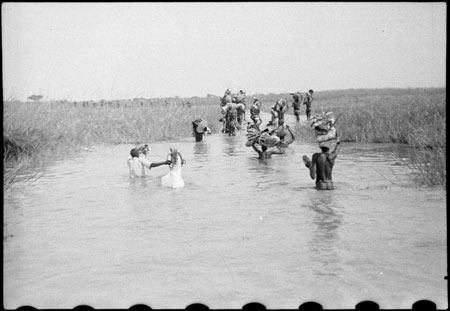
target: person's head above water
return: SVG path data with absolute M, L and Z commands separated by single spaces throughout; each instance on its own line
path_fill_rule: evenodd
M 131 148 L 130 155 L 133 157 L 139 157 L 139 150 L 135 148 L 133 148 L 132 150 Z

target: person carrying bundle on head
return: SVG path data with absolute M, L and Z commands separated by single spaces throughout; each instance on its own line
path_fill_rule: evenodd
M 234 136 L 236 135 L 235 131 L 237 126 L 238 126 L 237 119 L 237 104 L 235 103 L 228 103 L 227 105 L 222 108 L 225 114 L 224 119 L 223 117 L 224 124 L 224 128 L 222 132 L 226 133 L 230 136 Z
M 245 119 L 245 105 L 242 103 L 237 103 L 236 106 L 236 118 L 239 129 L 241 128 L 242 124 L 242 123 Z
M 240 90 L 233 98 L 234 102 L 238 104 L 239 103 L 241 103 L 245 105 L 246 94 L 245 93 L 243 90 Z
M 260 115 L 261 102 L 256 98 L 254 98 L 254 101 L 250 109 L 250 117 L 253 122 L 254 122 L 255 126 L 259 129 L 259 126 L 262 122 Z
M 224 94 L 224 95 L 221 100 L 220 105 L 222 107 L 226 106 L 227 104 L 232 102 L 232 94 L 230 90 L 228 89 L 227 89 Z
M 273 108 L 277 113 L 278 122 L 277 125 L 283 125 L 284 123 L 284 117 L 285 113 L 288 109 L 287 101 L 285 99 L 281 98 L 276 103 Z M 273 125 L 275 125 L 274 123 Z
M 339 152 L 340 148 L 340 141 L 337 135 L 337 141 L 333 151 L 330 152 L 332 141 L 321 142 L 319 146 L 322 152 L 320 153 L 314 153 L 311 161 L 305 154 L 303 157 L 303 161 L 305 165 L 309 170 L 310 175 L 311 179 L 316 179 L 316 190 L 334 190 L 334 186 L 332 178 L 332 172 L 335 162 L 335 160 Z
M 282 125 L 275 129 L 274 134 L 280 138 L 280 142 L 276 145 L 281 151 L 281 148 L 285 148 L 287 147 L 295 141 L 295 137 L 290 127 L 286 124 L 287 125 Z
M 267 124 L 267 126 L 278 126 L 279 120 L 278 118 L 279 114 L 277 110 L 276 109 L 276 105 L 273 105 L 271 108 L 270 115 L 271 113 L 271 119 Z
M 319 143 L 331 140 L 336 139 L 337 135 L 337 131 L 335 126 L 341 114 L 339 114 L 337 118 L 335 118 L 333 112 L 327 112 L 320 115 L 314 115 L 311 119 L 311 125 L 316 135 L 316 141 Z
M 314 91 L 311 89 L 305 94 L 305 98 L 303 104 L 304 105 L 306 105 L 306 114 L 308 121 L 310 118 L 312 109 L 311 108 L 312 103 L 313 99 L 313 95 Z
M 298 123 L 300 120 L 300 111 L 301 105 L 304 99 L 303 98 L 302 94 L 299 92 L 295 93 L 290 93 L 291 96 L 292 94 L 293 100 L 292 106 L 293 108 L 294 114 Z
M 211 134 L 211 130 L 208 127 L 208 123 L 204 120 L 200 118 L 192 122 L 193 130 L 193 135 L 195 138 L 196 142 L 202 142 L 203 140 L 203 136 L 206 134 Z
M 262 160 L 271 158 L 273 154 L 283 154 L 284 152 L 280 150 L 279 151 L 273 150 L 271 150 L 269 151 L 267 146 L 266 145 L 262 145 L 260 150 L 256 145 L 255 147 L 256 143 L 257 142 L 253 142 L 252 147 L 257 153 L 258 154 L 258 158 Z

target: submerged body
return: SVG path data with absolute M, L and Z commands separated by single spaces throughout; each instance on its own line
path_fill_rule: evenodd
M 152 162 L 148 160 L 143 156 L 139 156 L 141 157 L 133 157 L 128 159 L 127 162 L 129 169 L 130 178 L 146 177 L 146 168 L 150 170 Z
M 171 152 L 169 155 L 171 159 L 170 169 L 169 173 L 161 178 L 161 185 L 164 187 L 176 188 L 180 188 L 185 186 L 184 180 L 182 176 L 182 166 L 184 163 L 180 153 L 175 149 L 171 148 Z
M 303 160 L 306 166 L 310 171 L 310 175 L 311 179 L 316 179 L 316 190 L 334 190 L 334 186 L 332 178 L 332 172 L 336 157 L 339 151 L 340 142 L 338 141 L 334 150 L 330 152 L 328 147 L 322 146 L 322 153 L 316 153 L 312 155 L 312 160 L 309 160 L 307 156 L 303 156 Z
M 146 169 L 149 169 L 163 165 L 169 165 L 171 161 L 156 162 L 152 162 L 146 158 L 146 155 L 149 150 L 148 144 L 137 148 L 132 148 L 130 152 L 131 158 L 127 159 L 127 164 L 129 168 L 129 173 L 130 178 L 146 177 Z

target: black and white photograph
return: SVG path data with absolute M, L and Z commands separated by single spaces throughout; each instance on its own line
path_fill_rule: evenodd
M 408 309 L 419 306 L 448 309 L 448 271 L 446 181 L 446 102 L 447 2 L 273 2 L 3 2 L 1 7 L 3 123 L 3 308 L 70 309 L 86 306 L 97 309 L 244 309 L 253 306 L 262 309 L 354 309 L 359 306 L 383 309 Z

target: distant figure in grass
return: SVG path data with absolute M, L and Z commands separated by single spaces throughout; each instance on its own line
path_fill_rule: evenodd
M 170 165 L 171 163 L 169 160 L 160 162 L 153 162 L 149 161 L 146 157 L 147 153 L 149 150 L 148 145 L 141 146 L 131 149 L 130 153 L 131 157 L 127 160 L 127 164 L 129 168 L 130 178 L 146 177 L 146 168 L 150 170 L 151 168 L 156 167 L 163 165 Z
M 314 91 L 311 89 L 305 94 L 305 98 L 303 104 L 304 105 L 306 105 L 306 115 L 308 120 L 310 119 L 311 115 L 311 107 L 313 99 L 314 99 L 313 96 Z
M 195 141 L 198 142 L 202 142 L 205 134 L 211 134 L 211 131 L 208 126 L 208 123 L 204 120 L 200 118 L 192 122 L 193 130 L 193 136 L 195 137 Z
M 319 144 L 322 152 L 320 153 L 314 153 L 311 161 L 305 154 L 303 157 L 303 161 L 310 172 L 310 176 L 312 179 L 316 179 L 316 190 L 334 190 L 334 187 L 332 179 L 332 171 L 335 161 L 340 149 L 340 141 L 338 136 L 337 141 L 334 150 L 330 152 L 331 141 L 324 142 Z
M 299 122 L 300 120 L 300 114 L 301 104 L 302 104 L 304 99 L 303 98 L 302 94 L 299 92 L 295 93 L 290 93 L 291 96 L 292 94 L 293 100 L 292 106 L 293 108 L 294 114 L 296 118 L 296 121 Z

